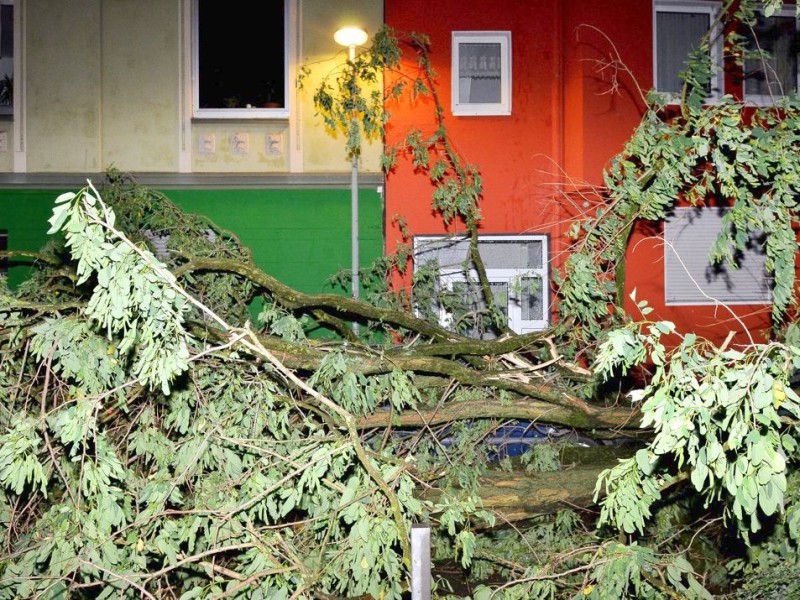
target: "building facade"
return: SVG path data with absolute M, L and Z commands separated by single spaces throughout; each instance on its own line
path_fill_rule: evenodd
M 573 221 L 603 205 L 603 169 L 621 149 L 644 114 L 646 89 L 677 94 L 686 54 L 715 22 L 722 3 L 716 0 L 441 0 L 433 4 L 424 0 L 284 0 L 238 8 L 210 0 L 75 0 L 0 0 L 0 239 L 11 249 L 35 250 L 43 243 L 52 200 L 59 192 L 76 188 L 113 166 L 162 191 L 191 212 L 201 212 L 239 236 L 265 270 L 304 291 L 322 291 L 329 275 L 350 266 L 349 164 L 342 139 L 331 134 L 316 115 L 311 96 L 315 85 L 345 61 L 347 52 L 333 41 L 333 31 L 354 24 L 373 34 L 384 22 L 399 31 L 428 34 L 447 126 L 463 157 L 480 168 L 483 180 L 481 241 L 493 287 L 504 300 L 511 326 L 521 332 L 542 329 L 554 321 L 553 275 L 570 251 L 566 233 Z M 626 287 L 655 308 L 654 316 L 715 339 L 724 339 L 729 330 L 758 332 L 769 328 L 769 283 L 763 274 L 763 257 L 754 252 L 737 272 L 711 267 L 703 258 L 719 222 L 719 213 L 679 209 L 667 222 L 638 224 L 626 256 Z M 474 293 L 459 267 L 464 243 L 442 238 L 459 232 L 458 222 L 447 228 L 431 208 L 431 183 L 403 159 L 384 181 L 380 166 L 381 144 L 366 145 L 360 162 L 361 265 L 411 240 L 418 254 L 451 265 L 442 272 L 445 287 Z M 712 58 L 721 68 L 709 86 L 710 103 L 727 93 L 758 105 L 797 88 L 796 17 L 790 10 L 761 20 L 750 32 L 774 58 L 738 66 L 723 57 L 721 43 L 712 44 Z M 392 105 L 387 143 L 397 142 L 409 128 L 435 129 L 434 114 L 424 102 Z M 303 65 L 311 70 L 303 90 L 294 84 Z M 413 238 L 403 240 L 401 221 Z M 410 279 L 397 277 L 395 286 L 407 285 Z
M 241 3 L 240 7 L 208 0 L 146 0 L 131 2 L 115 0 L 0 0 L 0 225 L 10 249 L 36 250 L 45 239 L 46 221 L 56 194 L 84 186 L 87 178 L 97 181 L 110 166 L 133 174 L 139 182 L 158 188 L 190 212 L 202 212 L 223 227 L 232 229 L 253 250 L 258 263 L 272 274 L 306 291 L 320 291 L 331 274 L 350 267 L 350 166 L 341 137 L 332 136 L 315 115 L 311 95 L 314 84 L 346 60 L 346 50 L 334 43 L 333 32 L 345 25 L 355 25 L 374 33 L 383 22 L 382 4 L 373 0 L 277 0 L 266 3 Z M 379 171 L 380 144 L 364 147 L 361 163 L 361 264 L 382 254 L 382 176 Z M 303 64 L 310 69 L 306 90 L 297 89 L 296 78 Z
M 711 59 L 720 68 L 709 85 L 709 103 L 726 93 L 752 104 L 765 104 L 797 88 L 796 19 L 793 8 L 760 21 L 744 34 L 757 36 L 759 46 L 772 53 L 772 58 L 738 65 L 723 56 L 717 21 L 722 2 L 695 0 L 528 0 L 460 1 L 386 0 L 386 22 L 399 31 L 420 31 L 430 36 L 433 68 L 438 73 L 446 126 L 464 157 L 480 168 L 483 181 L 481 235 L 485 247 L 499 249 L 486 260 L 489 278 L 515 329 L 522 331 L 541 329 L 553 321 L 553 273 L 564 261 L 572 241 L 565 235 L 573 220 L 590 214 L 606 201 L 602 193 L 604 167 L 621 151 L 645 112 L 647 91 L 654 88 L 667 95 L 679 94 L 686 57 L 708 30 L 712 29 Z M 764 268 L 764 254 L 756 240 L 738 270 L 710 265 L 707 252 L 721 226 L 720 210 L 679 208 L 665 222 L 636 224 L 626 256 L 626 297 L 633 289 L 655 309 L 649 318 L 673 320 L 681 331 L 693 331 L 721 342 L 733 330 L 739 342 L 769 329 L 770 287 Z M 395 215 L 401 215 L 420 258 L 437 258 L 442 270 L 442 287 L 470 290 L 460 265 L 465 257 L 464 245 L 441 237 L 459 233 L 459 223 L 447 227 L 431 207 L 432 184 L 416 172 L 410 160 L 403 161 L 387 178 L 387 249 L 391 251 L 404 241 Z M 395 120 L 389 142 L 398 141 L 408 127 L 432 131 L 435 127 L 431 110 L 427 119 L 418 106 L 394 108 Z M 399 286 L 408 285 L 408 276 L 394 282 Z M 636 310 L 631 300 L 626 299 L 628 312 Z

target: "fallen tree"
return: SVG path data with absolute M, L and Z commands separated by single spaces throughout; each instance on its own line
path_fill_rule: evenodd
M 112 179 L 105 202 L 93 187 L 57 199 L 51 230 L 64 232 L 64 246 L 52 246 L 29 282 L 3 298 L 4 388 L 7 425 L 0 442 L 6 466 L 1 475 L 10 519 L 6 542 L 19 550 L 5 562 L 5 590 L 17 596 L 104 588 L 106 594 L 170 595 L 169 589 L 198 589 L 200 593 L 283 594 L 400 594 L 407 560 L 409 523 L 439 512 L 460 546 L 465 565 L 472 559 L 473 519 L 493 520 L 475 494 L 486 495 L 486 504 L 513 521 L 552 511 L 560 499 L 589 503 L 599 467 L 542 473 L 553 490 L 533 502 L 526 491 L 537 480 L 487 473 L 482 438 L 504 420 L 521 418 L 582 427 L 633 426 L 631 409 L 602 406 L 580 397 L 557 376 L 556 362 L 572 376 L 588 377 L 586 371 L 551 356 L 547 370 L 530 362 L 536 346 L 549 353 L 553 341 L 541 334 L 489 342 L 472 340 L 395 309 L 378 308 L 336 296 L 306 296 L 291 292 L 258 270 L 233 238 L 218 230 L 215 236 L 196 235 L 214 226 L 199 218 L 181 217 L 188 229 L 175 237 L 171 269 L 152 254 L 145 242 L 153 223 L 176 210 L 162 195 Z M 352 340 L 309 340 L 290 308 L 300 314 L 317 310 L 382 322 L 388 331 L 418 338 L 416 342 L 375 347 Z M 240 298 L 262 294 L 270 301 L 260 316 L 263 329 L 235 320 L 240 306 L 217 301 L 222 292 Z M 228 259 L 192 259 L 192 253 L 236 256 Z M 415 480 L 433 495 L 414 498 Z M 459 463 L 442 474 L 441 458 Z
M 199 216 L 184 215 L 164 196 L 113 173 L 106 185 L 58 197 L 50 223 L 54 241 L 39 253 L 30 281 L 0 295 L 0 472 L 3 545 L 0 597 L 326 598 L 363 596 L 398 599 L 407 588 L 409 527 L 416 522 L 432 523 L 436 557 L 456 559 L 476 586 L 475 598 L 630 597 L 709 597 L 708 589 L 725 590 L 734 577 L 756 572 L 763 589 L 790 591 L 785 565 L 796 563 L 800 516 L 796 470 L 800 402 L 788 381 L 800 362 L 793 316 L 795 239 L 786 235 L 796 224 L 800 109 L 790 100 L 781 112 L 762 111 L 745 124 L 734 101 L 703 108 L 701 96 L 691 96 L 679 118 L 665 121 L 657 99 L 628 147 L 608 170 L 609 211 L 583 224 L 558 290 L 562 323 L 545 332 L 514 336 L 497 315 L 474 242 L 470 258 L 482 281 L 487 311 L 477 316 L 495 330 L 495 340 L 475 340 L 422 317 L 428 297 L 399 298 L 379 289 L 372 302 L 294 291 L 260 270 L 234 236 Z M 739 228 L 769 227 L 776 288 L 776 341 L 737 349 L 703 343 L 669 323 L 647 322 L 647 303 L 638 302 L 644 320 L 635 322 L 614 309 L 626 234 L 635 219 L 659 219 L 679 195 L 732 197 Z M 404 148 L 439 185 L 433 206 L 447 219 L 461 219 L 477 241 L 479 174 L 455 153 L 443 126 L 431 135 L 409 134 Z M 341 72 L 343 90 L 396 63 L 396 47 L 387 33 L 377 38 L 376 50 Z M 529 452 L 510 458 L 492 437 L 500 426 L 521 420 L 547 427 Z M 410 38 L 422 70 L 411 90 L 434 92 L 424 37 Z M 594 440 L 639 439 L 624 446 L 600 445 L 582 452 L 565 441 L 574 430 Z M 380 122 L 373 105 L 334 104 L 330 123 L 357 110 Z M 167 255 L 155 256 L 151 234 L 170 234 Z M 731 541 L 749 537 L 761 554 L 752 560 Z M 306 331 L 323 325 L 333 334 L 310 339 Z M 651 375 L 625 378 L 626 373 L 646 363 Z M 609 392 L 599 384 L 609 379 L 618 384 Z

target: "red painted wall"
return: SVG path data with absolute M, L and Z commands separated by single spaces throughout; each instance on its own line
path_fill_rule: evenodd
M 563 237 L 570 220 L 597 205 L 590 187 L 601 184 L 604 165 L 620 151 L 644 112 L 641 91 L 652 86 L 652 4 L 646 0 L 440 0 L 385 0 L 385 22 L 400 32 L 425 32 L 431 39 L 433 65 L 439 76 L 439 90 L 446 114 L 446 124 L 462 155 L 480 168 L 484 180 L 482 233 L 550 233 L 552 267 L 560 266 L 569 243 Z M 453 116 L 450 111 L 451 32 L 463 30 L 509 30 L 512 34 L 512 114 L 508 116 Z M 720 309 L 711 307 L 665 307 L 663 285 L 663 248 L 651 228 L 637 228 L 627 255 L 628 290 L 636 286 L 638 299 L 646 299 L 656 310 L 649 316 L 674 320 L 682 330 L 694 330 L 718 340 L 742 325 Z M 461 231 L 464 225 L 445 226 L 431 208 L 432 187 L 425 176 L 414 171 L 406 159 L 387 177 L 386 210 L 387 252 L 393 252 L 402 238 L 393 218 L 402 214 L 412 235 Z M 424 100 L 412 105 L 404 103 L 388 107 L 394 116 L 386 141 L 393 144 L 412 126 L 431 132 L 435 124 L 430 103 Z M 745 328 L 764 328 L 764 307 L 744 307 Z M 397 277 L 395 286 L 407 286 L 408 278 Z

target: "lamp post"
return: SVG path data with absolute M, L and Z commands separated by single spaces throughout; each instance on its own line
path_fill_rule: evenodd
M 351 240 L 352 298 L 359 298 L 359 234 L 358 230 L 359 224 L 358 195 L 358 153 L 353 151 L 351 158 Z M 356 47 L 364 44 L 369 37 L 366 32 L 356 27 L 344 27 L 335 32 L 334 39 L 337 43 L 348 48 L 349 52 L 349 67 L 354 68 Z M 354 109 L 351 122 L 351 128 L 357 128 L 357 117 Z M 358 324 L 354 322 L 353 327 L 354 332 L 358 334 Z

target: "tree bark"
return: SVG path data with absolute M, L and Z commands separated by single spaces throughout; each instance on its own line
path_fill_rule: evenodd
M 630 456 L 634 450 L 623 446 L 602 446 L 589 448 L 568 448 L 562 458 L 564 465 L 559 471 L 530 473 L 520 470 L 505 472 L 495 468 L 480 478 L 478 493 L 482 500 L 483 507 L 498 514 L 496 526 L 501 527 L 508 522 L 514 522 L 552 513 L 565 508 L 587 508 L 593 505 L 594 489 L 599 472 L 616 464 L 617 459 Z M 423 495 L 425 499 L 433 500 L 441 494 L 438 490 L 432 490 Z
M 573 408 L 558 406 L 548 402 L 534 400 L 528 397 L 519 397 L 506 401 L 489 399 L 446 403 L 434 408 L 425 408 L 415 411 L 410 410 L 401 413 L 377 412 L 359 419 L 357 426 L 363 429 L 385 427 L 389 425 L 411 427 L 417 427 L 425 425 L 437 425 L 456 420 L 487 418 L 528 420 L 536 422 L 557 424 L 580 429 L 604 428 L 625 429 L 638 429 L 640 417 L 638 412 L 630 408 L 614 407 L 597 407 L 587 404 L 580 411 Z

